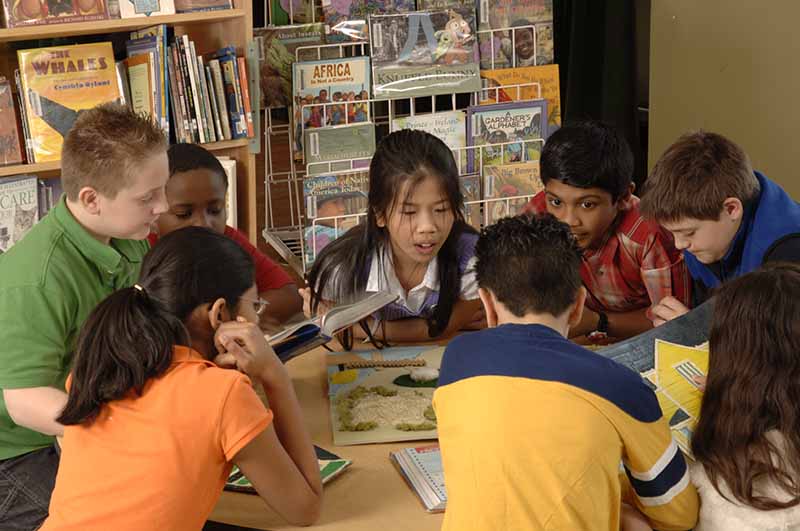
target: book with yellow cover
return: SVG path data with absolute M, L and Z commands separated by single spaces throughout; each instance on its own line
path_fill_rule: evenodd
M 80 111 L 91 108 L 99 104 L 119 100 L 120 96 L 111 42 L 89 44 L 58 46 L 17 51 L 25 111 L 36 162 L 59 161 L 64 137 L 75 121 Z
M 491 70 L 482 70 L 483 89 L 481 93 L 481 104 L 537 99 L 542 98 L 548 101 L 548 129 L 550 133 L 554 132 L 561 124 L 559 69 L 558 64 L 547 64 L 547 65 L 497 69 Z M 533 85 L 516 88 L 511 86 L 538 82 L 538 86 Z
M 642 374 L 646 382 L 654 390 L 664 415 L 667 419 L 674 439 L 680 448 L 687 456 L 691 457 L 691 440 L 699 417 L 703 392 L 697 378 L 707 376 L 709 348 L 707 343 L 694 347 L 685 346 L 655 339 L 655 368 Z

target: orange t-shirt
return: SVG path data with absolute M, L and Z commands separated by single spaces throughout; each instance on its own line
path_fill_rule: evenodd
M 175 531 L 200 530 L 221 494 L 236 454 L 269 425 L 273 416 L 255 393 L 248 377 L 234 370 L 222 369 L 187 347 L 175 346 L 172 365 L 164 375 L 147 383 L 140 398 L 135 395 L 106 404 L 91 425 L 66 426 L 64 434 L 61 459 L 48 517 L 40 531 L 136 531 L 161 529 Z

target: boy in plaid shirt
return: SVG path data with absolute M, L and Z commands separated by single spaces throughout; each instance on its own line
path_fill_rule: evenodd
M 607 336 L 619 339 L 630 337 L 652 328 L 649 309 L 666 297 L 672 297 L 688 305 L 690 300 L 690 277 L 680 252 L 675 248 L 671 234 L 655 223 L 643 219 L 638 208 L 639 200 L 633 193 L 633 155 L 625 139 L 612 127 L 596 121 L 587 121 L 564 125 L 549 138 L 541 154 L 541 177 L 545 190 L 533 198 L 526 208 L 527 212 L 548 212 L 569 226 L 583 252 L 581 275 L 587 294 L 586 307 L 580 323 L 569 331 L 572 338 L 587 336 L 590 341 L 601 341 Z

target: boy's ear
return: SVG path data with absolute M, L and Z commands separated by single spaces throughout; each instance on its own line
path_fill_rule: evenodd
M 224 322 L 230 321 L 232 317 L 225 301 L 223 298 L 218 298 L 210 307 L 208 311 L 208 316 L 212 329 L 215 330 Z
M 744 209 L 743 205 L 740 199 L 731 197 L 724 199 L 723 204 L 722 213 L 726 215 L 732 221 L 738 221 L 743 217 Z
M 586 290 L 584 286 L 580 286 L 574 303 L 572 307 L 569 311 L 568 325 L 571 328 L 575 327 L 581 320 L 586 298 Z
M 96 215 L 100 213 L 99 194 L 96 189 L 86 186 L 81 188 L 78 194 L 78 202 L 84 210 L 91 214 Z
M 485 311 L 488 327 L 491 328 L 496 327 L 498 323 L 497 310 L 497 302 L 493 293 L 483 288 L 479 288 L 478 293 Z

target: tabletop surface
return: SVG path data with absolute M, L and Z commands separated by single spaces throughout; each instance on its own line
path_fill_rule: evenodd
M 390 462 L 388 453 L 405 447 L 429 445 L 436 441 L 408 441 L 399 443 L 344 446 L 333 446 L 327 393 L 326 350 L 321 347 L 289 361 L 287 365 L 313 441 L 317 445 L 353 462 L 349 469 L 325 485 L 321 517 L 312 529 L 329 530 L 368 531 L 440 530 L 443 514 L 428 514 L 419 500 Z M 225 491 L 208 520 L 265 530 L 278 529 L 294 529 L 273 512 L 259 496 Z

